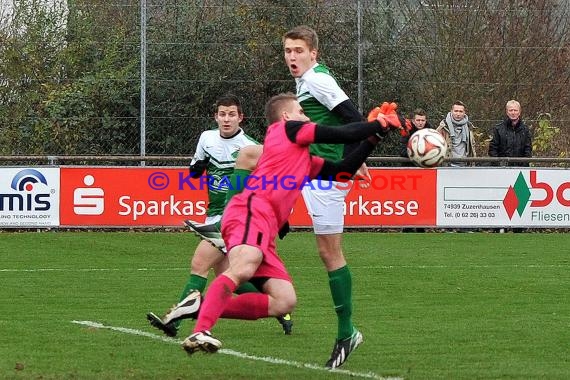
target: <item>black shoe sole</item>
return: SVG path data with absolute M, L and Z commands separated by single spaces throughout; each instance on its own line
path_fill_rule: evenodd
M 166 335 L 170 337 L 176 337 L 177 333 L 177 329 L 172 326 L 163 323 L 162 320 L 152 313 L 148 313 L 146 316 L 147 320 L 149 321 L 152 326 L 160 330 Z

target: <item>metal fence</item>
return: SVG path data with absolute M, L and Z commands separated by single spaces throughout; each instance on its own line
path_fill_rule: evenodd
M 139 155 L 114 155 L 110 156 L 76 155 L 71 156 L 61 155 L 40 156 L 36 155 L 22 155 L 18 156 L 0 156 L 0 166 L 58 166 L 91 165 L 114 166 L 188 166 L 193 156 L 177 155 L 147 155 L 143 158 Z M 570 158 L 537 157 L 533 158 L 491 157 L 474 157 L 470 158 L 454 158 L 452 162 L 464 162 L 471 166 L 487 166 L 504 167 L 517 166 L 517 164 L 528 164 L 532 167 L 549 167 L 566 168 L 570 167 Z M 413 163 L 407 158 L 392 156 L 371 156 L 366 160 L 370 167 L 386 166 L 398 167 L 403 166 L 409 166 Z M 442 164 L 443 167 L 450 160 L 446 159 Z
M 332 1 L 198 1 L 154 0 L 15 2 L 2 1 L 1 5 L 0 134 L 0 154 L 7 156 L 68 156 L 110 156 L 190 156 L 201 131 L 214 127 L 212 105 L 218 95 L 232 91 L 244 99 L 245 129 L 260 140 L 265 132 L 262 111 L 265 100 L 277 92 L 294 90 L 294 82 L 284 66 L 280 39 L 284 31 L 298 24 L 309 24 L 321 34 L 320 56 L 334 71 L 341 84 L 364 113 L 379 100 L 397 100 L 405 113 L 419 107 L 426 109 L 433 125 L 443 118 L 454 100 L 464 100 L 469 106 L 469 116 L 477 128 L 479 155 L 485 155 L 490 128 L 503 117 L 505 101 L 516 97 L 523 105 L 523 114 L 535 133 L 535 156 L 567 158 L 570 145 L 567 114 L 569 77 L 568 1 L 527 1 L 519 8 L 507 1 L 482 1 L 476 2 L 384 0 Z M 383 144 L 375 154 L 384 157 L 394 156 L 396 140 Z

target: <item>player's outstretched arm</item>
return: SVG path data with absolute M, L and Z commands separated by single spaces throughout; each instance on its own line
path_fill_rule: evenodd
M 380 123 L 376 121 L 370 122 L 356 122 L 336 127 L 332 127 L 321 125 L 316 125 L 315 130 L 314 143 L 330 143 L 337 144 L 358 142 L 376 134 L 383 134 L 384 130 Z
M 334 179 L 335 181 L 346 182 L 352 177 L 373 151 L 379 139 L 375 137 L 370 137 L 369 139 L 363 140 L 353 152 L 343 158 L 343 160 L 336 162 L 325 160 L 324 161 L 320 170 L 317 174 L 315 178 L 330 179 Z
M 354 104 L 349 98 L 336 106 L 332 110 L 332 112 L 339 116 L 344 124 L 361 121 L 365 120 Z
M 339 117 L 343 124 L 355 122 L 365 121 L 365 119 L 355 106 L 351 99 L 347 99 L 340 103 L 335 107 L 331 111 Z M 359 142 L 345 144 L 343 156 L 350 154 L 353 150 L 357 148 L 359 144 Z
M 411 127 L 411 123 L 396 112 L 397 104 L 385 102 L 380 106 L 375 108 L 368 114 L 368 123 L 358 122 L 348 124 L 338 127 L 330 127 L 318 125 L 316 126 L 314 143 L 348 143 L 362 140 L 368 136 L 376 134 L 384 135 L 391 129 L 396 129 L 400 131 L 402 135 L 407 135 Z
M 357 122 L 335 127 L 326 126 L 296 119 L 286 121 L 285 131 L 288 138 L 291 142 L 301 145 L 307 145 L 315 143 L 347 144 L 361 141 L 368 137 L 376 135 L 380 136 L 385 134 L 391 129 L 396 129 L 407 133 L 410 123 L 395 112 L 395 108 L 385 108 L 383 103 L 382 107 L 376 107 L 368 116 L 368 122 Z

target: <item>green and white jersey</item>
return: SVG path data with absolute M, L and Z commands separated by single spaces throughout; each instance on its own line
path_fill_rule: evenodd
M 340 87 L 326 66 L 316 63 L 313 67 L 305 72 L 300 78 L 296 78 L 296 94 L 300 104 L 309 119 L 318 124 L 331 126 L 335 126 L 343 124 L 342 118 L 330 111 L 339 104 L 349 99 L 345 92 Z M 338 161 L 342 158 L 344 147 L 342 144 L 312 144 L 310 147 L 310 152 L 315 155 L 334 161 Z
M 222 215 L 225 204 L 225 198 L 229 183 L 229 177 L 233 171 L 238 153 L 242 147 L 250 145 L 258 145 L 258 142 L 246 134 L 241 130 L 235 135 L 229 138 L 225 138 L 221 136 L 218 129 L 205 131 L 201 134 L 196 148 L 196 152 L 192 161 L 191 166 L 197 161 L 209 158 L 209 162 L 206 168 L 206 173 L 208 177 L 208 195 L 209 201 L 208 205 L 207 216 Z

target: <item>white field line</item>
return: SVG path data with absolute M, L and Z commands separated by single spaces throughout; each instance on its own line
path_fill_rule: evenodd
M 461 269 L 478 268 L 501 269 L 510 268 L 515 269 L 519 268 L 526 269 L 570 268 L 570 264 L 529 264 L 485 265 L 470 264 L 468 265 L 389 265 L 367 266 L 359 266 L 351 265 L 351 269 L 357 270 L 376 269 L 384 269 L 388 270 L 395 269 Z M 172 268 L 83 268 L 38 268 L 28 269 L 0 268 L 0 272 L 89 272 L 116 272 L 121 271 L 125 272 L 142 271 L 187 271 L 188 267 L 174 267 Z M 321 267 L 303 267 L 302 269 L 323 269 Z M 301 269 L 300 267 L 289 266 L 288 269 Z
M 382 380 L 400 380 L 403 378 L 395 377 L 383 377 L 371 372 L 364 373 L 345 370 L 340 369 L 330 370 L 316 364 L 306 363 L 299 362 L 270 357 L 261 357 L 239 352 L 229 349 L 220 349 L 218 353 L 234 356 L 241 358 L 281 365 L 289 366 L 302 369 L 308 369 L 326 372 L 333 372 L 336 374 L 342 374 L 353 377 Z M 108 326 L 97 322 L 89 321 L 79 321 L 73 320 L 71 323 L 77 324 L 93 328 L 102 329 L 106 329 L 133 335 L 141 336 L 169 343 L 174 344 L 180 344 L 183 342 L 173 338 L 157 335 L 139 330 L 122 327 Z

